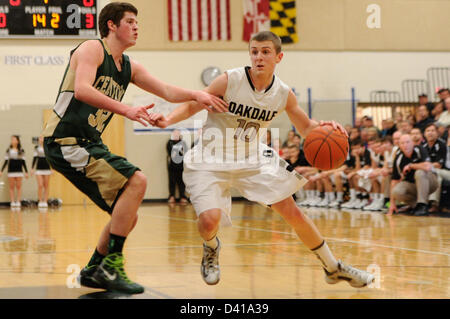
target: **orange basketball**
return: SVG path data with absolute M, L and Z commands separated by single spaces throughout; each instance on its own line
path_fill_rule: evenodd
M 312 166 L 322 170 L 326 170 L 335 169 L 341 166 L 346 160 L 349 148 L 348 139 L 343 133 L 329 125 L 319 126 L 312 130 L 307 136 L 303 145 L 304 154 L 307 160 Z

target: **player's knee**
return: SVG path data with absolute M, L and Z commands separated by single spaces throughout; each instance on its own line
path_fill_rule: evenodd
M 136 171 L 129 180 L 129 187 L 131 187 L 138 192 L 145 193 L 145 192 L 147 185 L 147 179 L 145 175 L 140 171 Z
M 208 211 L 201 214 L 200 213 L 199 220 L 200 226 L 203 230 L 207 232 L 214 231 L 217 227 L 220 221 L 221 215 L 220 211 L 219 211 L 213 210 L 215 211 Z

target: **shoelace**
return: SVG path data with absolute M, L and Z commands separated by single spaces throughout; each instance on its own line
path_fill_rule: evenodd
M 126 282 L 131 284 L 132 282 L 127 276 L 124 270 L 124 259 L 122 256 L 118 256 L 114 259 L 107 258 L 109 259 L 105 260 L 109 267 L 113 268 L 118 272 L 120 277 Z
M 216 256 L 216 251 L 213 249 L 209 247 L 207 247 L 207 255 L 206 259 L 208 268 L 212 268 L 215 267 L 214 263 Z
M 361 271 L 358 270 L 350 265 L 342 265 L 343 267 L 341 268 L 343 272 L 349 273 L 351 276 L 358 277 L 360 279 L 362 279 L 362 275 Z

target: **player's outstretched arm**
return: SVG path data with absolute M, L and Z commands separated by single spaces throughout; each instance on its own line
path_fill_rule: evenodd
M 223 112 L 227 112 L 227 104 L 219 97 L 213 94 L 210 94 L 207 90 L 203 91 L 195 91 L 182 88 L 166 83 L 153 76 L 140 64 L 132 60 L 131 59 L 132 75 L 131 82 L 146 91 L 154 94 L 172 103 L 177 103 L 191 101 L 196 101 L 201 107 L 206 108 L 213 107 L 216 111 Z
M 205 108 L 202 105 L 194 101 L 181 104 L 166 117 L 161 114 L 155 113 L 150 114 L 150 124 L 163 128 L 174 124 L 184 120 L 192 116 Z M 205 90 L 208 93 L 217 97 L 223 97 L 227 88 L 228 80 L 226 72 L 215 79 Z M 211 108 L 206 108 L 210 113 L 216 110 Z
M 107 110 L 124 116 L 132 120 L 137 121 L 146 126 L 149 119 L 148 114 L 146 110 L 153 106 L 132 107 L 115 100 L 107 96 L 95 89 L 93 85 L 96 77 L 97 69 L 103 61 L 104 57 L 103 48 L 100 42 L 95 40 L 85 42 L 73 53 L 70 64 L 70 68 L 75 72 L 74 95 L 76 99 L 95 107 Z
M 341 124 L 337 123 L 334 121 L 320 121 L 318 122 L 309 118 L 303 110 L 299 106 L 296 98 L 294 93 L 290 90 L 288 97 L 286 107 L 286 111 L 291 121 L 301 136 L 304 138 L 308 135 L 311 130 L 318 126 L 327 125 L 332 125 L 334 129 L 338 129 L 344 134 L 348 137 L 348 134 Z

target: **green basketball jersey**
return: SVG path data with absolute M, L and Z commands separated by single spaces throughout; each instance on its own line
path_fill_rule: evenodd
M 76 99 L 74 95 L 75 72 L 70 67 L 70 61 L 66 69 L 53 110 L 52 114 L 48 121 L 43 133 L 44 137 L 53 137 L 57 138 L 70 137 L 79 137 L 94 141 L 101 140 L 101 135 L 104 130 L 113 116 L 112 112 L 95 107 Z M 104 41 L 99 40 L 102 44 L 104 51 L 104 59 L 102 64 L 98 67 L 93 87 L 114 100 L 121 101 L 124 95 L 131 78 L 131 67 L 128 55 L 122 55 L 122 71 L 119 72 L 109 49 Z M 70 52 L 71 56 L 79 46 Z

